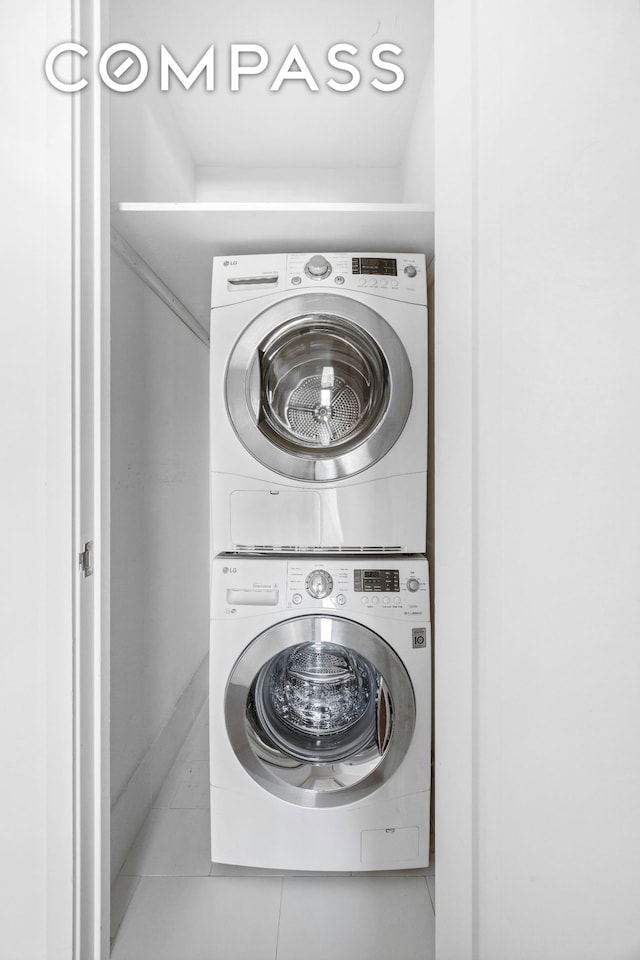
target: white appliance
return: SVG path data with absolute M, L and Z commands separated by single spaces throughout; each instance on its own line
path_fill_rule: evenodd
M 213 262 L 211 333 L 211 493 L 212 555 L 223 552 L 420 553 L 426 550 L 427 390 L 427 302 L 425 257 L 419 254 L 326 253 L 322 254 L 286 254 L 216 258 Z
M 431 659 L 428 564 L 424 557 L 346 558 L 221 556 L 212 563 L 210 687 L 210 749 L 212 861 L 264 868 L 337 871 L 386 870 L 427 866 L 429 857 L 431 718 Z

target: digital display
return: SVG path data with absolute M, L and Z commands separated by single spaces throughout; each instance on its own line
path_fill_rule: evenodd
M 352 260 L 352 274 L 357 275 L 361 274 L 366 275 L 397 276 L 397 260 L 389 258 L 380 258 L 354 257 Z
M 399 570 L 360 570 L 356 569 L 354 572 L 354 592 L 378 592 L 385 593 L 400 592 L 399 574 Z

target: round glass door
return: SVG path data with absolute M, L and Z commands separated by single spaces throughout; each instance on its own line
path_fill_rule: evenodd
M 289 757 L 305 763 L 334 763 L 348 760 L 377 745 L 376 702 L 381 677 L 368 661 L 353 651 L 329 642 L 317 640 L 299 644 L 275 656 L 260 670 L 250 692 L 249 716 L 257 735 L 268 738 L 271 744 Z
M 415 720 L 415 704 L 409 676 L 397 655 L 381 637 L 361 625 L 336 617 L 307 616 L 289 620 L 270 628 L 253 641 L 238 660 L 227 685 L 225 708 L 227 731 L 237 756 L 250 774 L 270 792 L 301 805 L 328 806 L 349 802 L 376 789 L 396 770 L 409 745 Z
M 229 415 L 240 440 L 259 461 L 279 473 L 299 479 L 332 480 L 360 472 L 385 455 L 399 437 L 410 411 L 412 394 L 411 366 L 401 342 L 387 322 L 375 311 L 358 302 L 334 295 L 307 294 L 286 299 L 268 308 L 249 325 L 234 347 L 227 370 L 226 393 Z

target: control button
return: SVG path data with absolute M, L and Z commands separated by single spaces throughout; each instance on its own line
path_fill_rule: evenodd
M 379 596 L 375 595 L 372 598 L 372 603 L 374 604 L 378 604 L 380 600 Z
M 339 275 L 334 278 L 335 283 L 340 285 L 344 284 L 345 280 L 344 276 Z
M 301 277 L 296 275 L 292 277 L 291 282 L 294 285 L 298 285 L 302 282 L 302 278 Z
M 331 265 L 327 259 L 321 255 L 314 255 L 307 263 L 304 268 L 306 275 L 313 279 L 322 279 L 329 276 L 331 272 Z
M 361 599 L 361 603 L 363 604 L 367 604 L 368 600 L 368 597 L 366 596 L 362 596 Z
M 395 605 L 399 605 L 401 601 L 400 598 L 401 597 L 396 596 L 395 598 L 394 596 L 393 603 Z
M 387 596 L 386 595 L 383 599 L 383 604 L 385 605 L 389 605 L 390 603 L 390 598 Z
M 397 280 L 393 280 L 391 283 L 391 287 L 394 289 L 397 289 L 399 285 L 398 281 Z
M 404 267 L 404 272 L 407 276 L 411 278 L 415 277 L 417 273 L 417 268 L 413 265 L 410 264 Z
M 369 286 L 373 287 L 377 287 L 378 286 L 378 282 L 376 278 L 373 278 L 369 280 Z
M 306 589 L 310 596 L 316 599 L 323 599 L 330 595 L 333 589 L 333 581 L 329 573 L 323 570 L 314 570 L 308 576 L 305 583 Z
M 411 577 L 413 578 L 409 578 L 406 585 L 408 590 L 411 592 L 417 592 L 420 587 L 420 583 L 418 579 Z
M 343 594 L 338 594 L 336 598 L 336 602 L 340 605 L 344 605 L 346 602 L 346 596 Z
M 299 605 L 302 601 L 303 598 L 301 594 L 297 593 L 292 596 L 292 600 L 295 605 Z
M 380 282 L 380 286 L 384 288 L 387 287 L 388 283 L 389 282 L 385 279 L 382 279 Z
M 366 279 L 361 277 L 358 281 L 358 286 L 360 287 L 365 287 L 367 282 Z

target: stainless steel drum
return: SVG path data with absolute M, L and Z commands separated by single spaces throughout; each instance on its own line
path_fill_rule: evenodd
M 362 304 L 336 295 L 305 294 L 273 304 L 249 325 L 234 347 L 226 374 L 226 400 L 230 418 L 241 441 L 259 461 L 285 476 L 310 480 L 333 480 L 360 472 L 385 455 L 399 437 L 411 409 L 412 389 L 411 366 L 398 336 L 379 314 Z
M 266 735 L 276 748 L 305 763 L 335 763 L 359 754 L 376 743 L 376 701 L 381 678 L 366 660 L 351 650 L 327 642 L 315 641 L 302 643 L 274 657 L 260 671 L 250 693 L 251 711 L 258 734 Z
M 381 637 L 362 625 L 339 617 L 312 615 L 287 620 L 264 631 L 247 648 L 236 663 L 230 676 L 225 697 L 225 715 L 228 735 L 237 757 L 252 777 L 267 790 L 291 802 L 309 806 L 330 806 L 344 803 L 375 790 L 394 773 L 408 749 L 415 723 L 415 702 L 411 682 L 399 657 Z
M 283 324 L 258 348 L 260 361 L 262 418 L 258 427 L 276 443 L 280 443 L 293 452 L 300 452 L 302 448 L 313 450 L 315 457 L 334 457 L 339 451 L 352 448 L 373 430 L 384 414 L 388 402 L 387 371 L 383 355 L 375 342 L 355 325 L 341 318 L 320 315 L 301 317 Z

